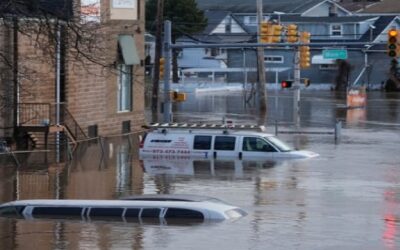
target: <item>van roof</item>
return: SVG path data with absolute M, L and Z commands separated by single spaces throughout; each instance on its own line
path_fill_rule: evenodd
M 247 130 L 222 129 L 195 129 L 167 128 L 163 129 L 159 129 L 152 131 L 156 133 L 173 134 L 184 134 L 215 135 L 232 135 L 251 136 L 273 136 L 272 134 Z

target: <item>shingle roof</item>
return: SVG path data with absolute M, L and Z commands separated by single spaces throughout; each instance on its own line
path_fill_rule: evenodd
M 196 0 L 198 7 L 204 10 L 221 10 L 230 11 L 234 13 L 256 13 L 256 1 L 230 0 Z M 301 13 L 318 4 L 327 0 L 278 0 L 263 0 L 263 13 L 272 13 L 275 11 L 279 11 L 287 13 Z
M 227 11 L 208 10 L 204 12 L 205 17 L 207 18 L 208 24 L 204 31 L 204 33 L 208 34 L 212 32 L 216 27 L 217 25 L 221 23 L 221 22 L 226 16 L 230 14 L 230 13 L 231 12 Z
M 305 23 L 354 23 L 367 20 L 374 18 L 376 17 L 374 16 L 351 16 L 321 17 L 311 17 L 296 15 L 281 15 L 281 21 L 284 22 Z

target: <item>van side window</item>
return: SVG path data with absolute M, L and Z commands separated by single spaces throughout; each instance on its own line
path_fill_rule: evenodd
M 235 140 L 236 138 L 232 136 L 217 136 L 215 137 L 214 150 L 234 150 L 235 148 Z
M 195 136 L 194 139 L 194 144 L 193 148 L 199 150 L 210 150 L 211 148 L 211 142 L 212 136 Z
M 244 151 L 263 152 L 276 152 L 276 149 L 269 144 L 269 143 L 264 140 L 260 138 L 254 137 L 244 137 L 243 139 L 243 143 L 242 150 Z

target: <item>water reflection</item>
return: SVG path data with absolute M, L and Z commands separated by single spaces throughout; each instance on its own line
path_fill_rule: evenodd
M 259 161 L 241 160 L 237 159 L 233 160 L 225 159 L 227 160 L 202 159 L 186 157 L 172 156 L 169 157 L 155 156 L 153 157 L 143 157 L 141 160 L 141 164 L 145 172 L 146 173 L 153 176 L 161 175 L 182 176 L 207 177 L 219 177 L 224 178 L 229 177 L 240 178 L 244 178 L 250 175 L 257 174 L 257 170 L 270 168 L 285 165 L 285 161 L 272 160 L 268 161 Z

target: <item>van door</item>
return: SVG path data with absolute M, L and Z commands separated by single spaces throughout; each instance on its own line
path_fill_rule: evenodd
M 237 157 L 236 144 L 237 138 L 236 136 L 222 135 L 220 136 L 215 136 L 213 151 L 213 156 L 214 158 L 229 157 L 229 158 L 233 157 Z
M 275 157 L 277 152 L 278 152 L 276 148 L 269 143 L 263 138 L 258 137 L 244 136 L 242 140 L 241 150 L 242 154 L 242 159 L 270 159 Z
M 211 153 L 212 137 L 211 135 L 195 135 L 193 139 L 193 149 L 191 155 L 195 157 L 206 158 L 210 158 L 212 157 Z

